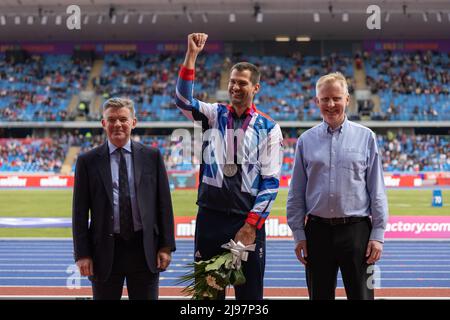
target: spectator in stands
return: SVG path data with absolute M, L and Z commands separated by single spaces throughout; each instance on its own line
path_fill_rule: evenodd
M 67 151 L 67 145 L 63 144 L 61 139 L 55 139 L 37 139 L 33 140 L 29 139 L 13 139 L 7 140 L 5 144 L 0 144 L 0 156 L 5 160 L 3 166 L 0 167 L 1 171 L 26 172 L 60 172 L 64 158 Z
M 384 170 L 390 172 L 408 172 L 431 171 L 446 171 L 450 163 L 450 159 L 448 149 L 449 141 L 449 137 L 438 136 L 406 134 L 399 133 L 395 135 L 391 131 L 386 137 L 378 135 L 378 145 L 383 156 L 382 162 Z M 431 163 L 435 164 L 431 167 L 428 165 Z
M 81 86 L 86 82 L 90 67 L 88 63 L 77 61 L 72 62 L 65 56 L 35 56 L 30 57 L 25 63 L 6 62 L 0 65 L 0 77 L 10 84 L 3 88 L 0 87 L 1 92 L 0 111 L 5 120 L 10 121 L 27 121 L 31 120 L 48 121 L 59 121 L 63 120 L 59 113 L 67 107 L 70 98 L 73 93 L 80 90 Z M 5 105 L 1 104 L 3 99 L 9 102 Z M 35 112 L 36 108 L 40 110 Z
M 360 54 L 356 54 L 355 57 L 355 64 L 357 69 L 360 70 L 362 69 L 362 60 L 360 56 Z

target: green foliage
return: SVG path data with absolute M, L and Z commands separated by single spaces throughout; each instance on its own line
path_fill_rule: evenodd
M 225 293 L 226 288 L 230 285 L 236 286 L 244 284 L 246 280 L 241 266 L 239 270 L 233 268 L 232 262 L 233 256 L 231 252 L 226 252 L 220 255 L 216 255 L 212 259 L 197 261 L 189 264 L 185 267 L 190 269 L 187 273 L 179 278 L 178 285 L 185 285 L 182 291 L 183 294 L 187 296 L 191 296 L 193 300 L 202 300 L 209 299 L 216 300 L 220 295 Z

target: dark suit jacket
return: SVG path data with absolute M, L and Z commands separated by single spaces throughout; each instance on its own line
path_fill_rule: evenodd
M 106 281 L 110 274 L 113 261 L 114 248 L 113 209 L 113 192 L 108 143 L 104 144 L 79 156 L 76 165 L 73 200 L 72 221 L 75 261 L 81 258 L 88 257 L 93 258 L 94 275 L 90 280 L 101 281 Z M 134 168 L 135 185 L 138 205 L 141 217 L 143 228 L 144 247 L 147 264 L 151 272 L 157 273 L 156 263 L 157 253 L 160 248 L 168 247 L 175 252 L 174 226 L 172 206 L 168 179 L 163 160 L 159 150 L 132 141 L 131 145 Z

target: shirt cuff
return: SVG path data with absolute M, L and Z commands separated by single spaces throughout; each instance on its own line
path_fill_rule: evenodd
M 382 243 L 384 243 L 384 236 L 385 230 L 382 228 L 373 228 L 371 232 L 369 240 L 374 240 L 378 241 Z
M 263 227 L 265 222 L 265 218 L 263 218 L 257 214 L 253 212 L 249 212 L 247 217 L 246 222 L 251 225 L 256 227 L 258 230 L 262 228 Z
M 304 230 L 295 230 L 297 231 L 293 232 L 293 236 L 296 244 L 297 243 L 300 241 L 306 240 L 306 235 Z
M 182 79 L 186 81 L 193 81 L 195 77 L 195 70 L 193 69 L 189 69 L 184 66 L 182 66 L 179 73 L 179 77 Z

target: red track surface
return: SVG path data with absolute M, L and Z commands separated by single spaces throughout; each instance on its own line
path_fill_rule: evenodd
M 0 287 L 0 296 L 19 297 L 65 297 L 92 297 L 92 292 L 91 288 L 85 287 L 78 289 L 70 289 L 63 287 Z M 450 289 L 446 288 L 386 288 L 384 289 L 376 289 L 375 294 L 376 298 L 393 297 L 405 297 L 418 298 L 423 297 L 450 298 Z M 264 292 L 264 296 L 270 298 L 276 297 L 279 298 L 285 297 L 294 298 L 307 298 L 307 288 L 265 288 Z M 175 287 L 162 287 L 159 292 L 159 296 L 167 298 L 180 298 L 184 296 L 181 293 L 181 288 Z M 345 297 L 345 293 L 343 289 L 337 289 L 336 297 Z M 234 290 L 230 289 L 227 296 L 234 297 Z M 126 295 L 126 289 L 124 289 L 124 295 Z

